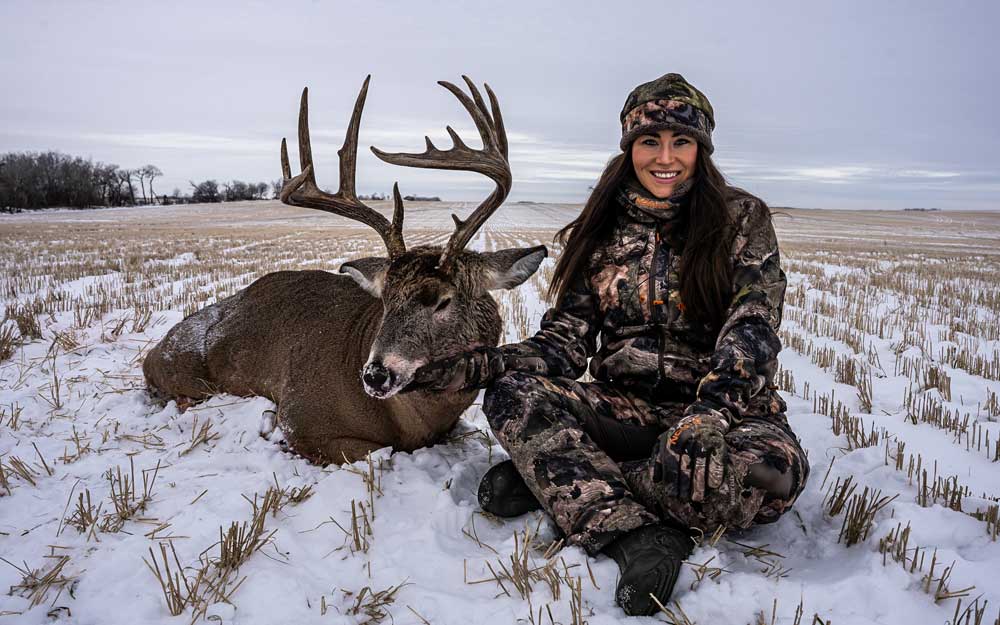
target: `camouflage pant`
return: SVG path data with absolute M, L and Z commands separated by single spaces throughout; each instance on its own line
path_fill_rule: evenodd
M 659 436 L 680 419 L 687 404 L 674 402 L 654 405 L 604 383 L 591 383 L 513 372 L 503 376 L 488 388 L 483 409 L 494 433 L 537 498 L 572 543 L 580 545 L 593 555 L 624 532 L 664 520 L 710 533 L 720 526 L 745 528 L 754 523 L 771 523 L 790 507 L 803 488 L 808 474 L 808 461 L 796 438 L 786 428 L 764 420 L 748 419 L 725 435 L 728 447 L 724 483 L 696 504 L 673 496 L 669 486 L 652 481 L 652 455 Z

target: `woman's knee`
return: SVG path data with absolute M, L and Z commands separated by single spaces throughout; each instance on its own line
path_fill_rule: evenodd
M 763 421 L 752 420 L 735 427 L 726 437 L 730 449 L 731 469 L 741 477 L 743 492 L 751 491 L 760 496 L 753 498 L 760 500 L 760 508 L 754 518 L 755 523 L 773 522 L 791 507 L 803 490 L 809 474 L 808 458 L 795 436 L 788 430 L 777 425 Z
M 491 428 L 495 431 L 499 431 L 512 419 L 522 419 L 532 412 L 531 400 L 532 395 L 528 390 L 540 385 L 539 379 L 536 375 L 515 371 L 504 374 L 489 385 L 485 391 L 483 409 L 484 413 Z
M 497 379 L 487 390 L 484 400 L 483 410 L 493 431 L 502 440 L 510 440 L 514 437 L 525 440 L 554 426 L 580 428 L 579 415 L 584 409 L 581 404 L 582 400 L 576 391 L 572 380 L 542 376 L 523 372 L 510 372 Z

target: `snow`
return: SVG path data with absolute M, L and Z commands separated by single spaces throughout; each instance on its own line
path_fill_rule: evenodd
M 44 339 L 27 342 L 0 366 L 0 456 L 11 490 L 0 490 L 0 584 L 0 623 L 161 624 L 191 622 L 192 609 L 171 617 L 160 587 L 146 563 L 171 542 L 185 568 L 218 554 L 220 530 L 248 519 L 268 487 L 313 489 L 311 496 L 265 517 L 266 545 L 239 566 L 242 582 L 229 599 L 205 606 L 208 620 L 223 623 L 364 623 L 366 613 L 351 614 L 362 588 L 375 593 L 400 586 L 385 609 L 387 624 L 538 622 L 540 607 L 545 622 L 572 623 L 571 589 L 563 582 L 557 600 L 544 583 L 535 583 L 528 603 L 508 582 L 504 591 L 490 574 L 520 546 L 524 531 L 538 532 L 540 544 L 557 538 L 551 523 L 540 512 L 509 520 L 489 519 L 479 512 L 475 494 L 481 475 L 505 454 L 491 437 L 477 401 L 445 442 L 409 454 L 380 450 L 354 465 L 318 467 L 282 450 L 275 435 L 265 438 L 275 406 L 266 399 L 219 395 L 182 413 L 173 402 L 160 407 L 146 393 L 141 374 L 141 356 L 184 316 L 179 309 L 157 314 L 146 329 L 110 337 L 105 328 L 128 310 L 114 310 L 90 327 L 76 330 L 78 346 L 69 350 L 52 345 L 55 334 L 73 326 L 73 312 L 60 312 L 43 324 Z M 983 522 L 937 503 L 921 507 L 916 482 L 886 457 L 886 444 L 852 450 L 844 434 L 833 435 L 830 416 L 815 413 L 813 395 L 834 392 L 852 414 L 892 434 L 889 450 L 903 440 L 906 456 L 920 454 L 929 473 L 955 477 L 973 493 L 963 504 L 966 511 L 992 503 L 979 497 L 1000 495 L 1000 464 L 930 424 L 908 422 L 902 398 L 910 380 L 892 373 L 897 338 L 867 337 L 889 371 L 874 380 L 872 414 L 862 413 L 854 387 L 840 382 L 805 355 L 786 348 L 781 355 L 782 368 L 793 372 L 799 395 L 784 391 L 791 423 L 809 454 L 812 474 L 802 498 L 777 523 L 728 534 L 716 543 L 702 542 L 683 571 L 670 609 L 696 623 L 756 623 L 761 612 L 766 623 L 792 624 L 801 601 L 804 623 L 863 624 L 941 624 L 952 621 L 957 599 L 934 600 L 933 592 L 945 568 L 953 565 L 947 584 L 952 591 L 975 586 L 963 599 L 962 610 L 978 596 L 990 601 L 983 622 L 993 624 L 1000 595 L 1000 544 L 988 536 Z M 129 476 L 132 463 L 139 486 L 158 468 L 148 507 L 124 522 L 120 532 L 81 533 L 69 522 L 80 494 L 88 492 L 103 515 L 112 511 L 107 472 L 119 468 Z M 565 548 L 556 556 L 559 570 L 582 585 L 583 619 L 592 625 L 624 622 L 625 616 L 612 602 L 618 567 L 606 557 L 590 559 L 578 548 Z M 832 483 L 850 476 L 860 485 L 898 496 L 877 515 L 866 540 L 849 548 L 837 542 L 844 514 L 830 518 L 823 503 Z M 1000 383 L 946 366 L 954 398 L 944 405 L 970 415 L 997 441 L 1000 425 L 976 409 Z M 878 542 L 899 524 L 912 527 L 908 546 L 926 551 L 923 571 L 911 572 L 878 552 Z M 60 573 L 71 582 L 53 587 L 37 605 L 21 590 L 5 591 L 23 582 L 19 568 L 48 570 L 61 554 L 70 557 Z M 532 235 L 499 236 L 526 217 L 520 214 L 492 223 L 473 245 L 477 250 L 540 242 Z M 516 293 L 496 294 L 510 309 L 519 297 L 532 330 L 545 309 L 538 283 L 529 280 Z M 367 550 L 358 550 L 351 534 L 352 503 L 356 520 L 362 504 L 371 529 Z M 78 294 L 117 277 L 102 273 L 53 287 Z M 858 271 L 833 255 L 818 266 L 828 278 Z M 196 263 L 195 254 L 179 249 L 175 255 L 148 266 Z M 15 457 L 30 467 L 35 485 L 11 473 Z M 811 335 L 816 344 L 853 354 L 843 342 Z M 210 421 L 212 440 L 192 446 L 193 436 Z M 724 570 L 715 578 L 698 579 L 698 564 Z M 927 593 L 923 581 L 935 549 L 937 565 Z M 809 275 L 793 274 L 793 288 L 808 283 Z M 665 621 L 662 616 L 627 620 L 639 624 Z M 519 332 L 508 324 L 505 340 L 517 340 Z M 536 566 L 546 563 L 540 551 L 531 551 Z M 379 488 L 365 486 L 369 471 Z M 545 214 L 564 215 L 549 205 Z M 800 396 L 808 382 L 810 398 Z

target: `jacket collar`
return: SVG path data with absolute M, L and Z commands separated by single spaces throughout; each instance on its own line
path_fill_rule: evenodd
M 631 220 L 645 224 L 656 224 L 670 228 L 680 222 L 686 209 L 689 193 L 694 184 L 694 179 L 689 179 L 678 185 L 676 190 L 666 199 L 656 198 L 633 177 L 629 177 L 622 185 L 616 195 L 617 201 Z

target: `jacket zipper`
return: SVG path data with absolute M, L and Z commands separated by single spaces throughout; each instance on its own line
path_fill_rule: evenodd
M 654 250 L 650 267 L 648 297 L 649 302 L 650 318 L 657 331 L 657 372 L 655 385 L 658 386 L 665 379 L 664 362 L 664 346 L 666 329 L 656 315 L 658 301 L 656 297 L 657 262 L 660 250 L 661 238 L 658 228 L 655 234 Z M 672 251 L 668 246 L 666 271 L 669 271 Z

